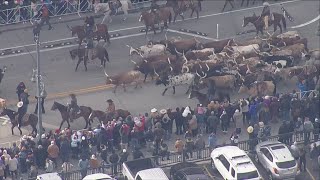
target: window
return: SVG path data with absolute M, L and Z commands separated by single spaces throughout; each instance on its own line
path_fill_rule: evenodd
M 295 166 L 296 165 L 296 161 L 294 160 L 291 161 L 279 162 L 276 163 L 279 168 L 291 168 Z
M 273 162 L 273 158 L 271 154 L 268 149 L 263 148 L 262 150 L 261 148 L 261 151 L 264 155 L 269 161 Z
M 243 173 L 238 173 L 237 175 L 237 179 L 240 180 L 244 180 L 249 179 L 258 178 L 259 176 L 258 172 L 255 170 L 255 171 Z
M 136 180 L 142 180 L 142 179 L 139 174 L 136 178 Z
M 231 168 L 231 173 L 232 177 L 235 177 L 235 172 L 233 168 Z
M 224 165 L 227 170 L 228 171 L 229 171 L 230 165 L 230 164 L 226 158 L 222 155 L 221 156 L 220 154 L 219 159 L 223 165 Z

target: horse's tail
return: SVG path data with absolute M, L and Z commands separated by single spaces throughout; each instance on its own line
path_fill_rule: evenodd
M 282 21 L 284 28 L 285 32 L 286 31 L 286 27 L 287 28 L 285 16 L 282 15 Z
M 106 49 L 104 49 L 104 57 L 108 60 L 106 61 L 110 62 L 108 53 Z

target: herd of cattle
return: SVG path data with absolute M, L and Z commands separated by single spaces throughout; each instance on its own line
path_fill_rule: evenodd
M 137 86 L 142 83 L 142 75 L 145 82 L 149 74 L 153 80 L 156 76 L 156 85 L 162 84 L 166 86 L 163 96 L 167 89 L 172 87 L 175 94 L 175 86 L 183 85 L 185 84 L 189 86 L 187 94 L 191 88 L 201 89 L 209 86 L 217 90 L 238 90 L 242 93 L 247 93 L 252 96 L 273 95 L 276 91 L 276 84 L 282 81 L 287 80 L 296 75 L 301 81 L 310 78 L 315 78 L 318 83 L 320 67 L 320 49 L 309 50 L 307 46 L 307 39 L 302 37 L 295 31 L 290 31 L 276 36 L 272 34 L 265 39 L 257 38 L 241 42 L 232 39 L 228 39 L 203 43 L 195 38 L 185 39 L 179 38 L 166 38 L 158 42 L 151 41 L 146 45 L 136 48 L 127 45 L 130 49 L 129 53 L 134 67 L 132 71 L 121 73 L 114 76 L 109 76 L 106 72 L 107 84 L 115 84 L 114 93 L 120 84 L 124 87 L 128 84 L 135 82 Z M 133 60 L 133 56 L 137 56 L 141 60 L 137 62 Z

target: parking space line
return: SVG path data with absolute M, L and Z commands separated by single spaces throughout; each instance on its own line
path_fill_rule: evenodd
M 203 167 L 210 177 L 210 178 L 214 179 L 215 178 L 210 172 L 206 166 L 203 166 Z
M 306 168 L 307 173 L 308 173 L 312 180 L 316 180 L 316 179 L 309 170 L 310 169 Z

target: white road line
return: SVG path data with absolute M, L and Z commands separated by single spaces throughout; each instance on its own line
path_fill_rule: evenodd
M 40 52 L 46 52 L 56 50 L 68 48 L 72 47 L 76 47 L 79 45 L 77 44 L 72 44 L 74 45 L 70 45 L 58 47 L 45 49 L 40 49 Z M 28 51 L 30 52 L 25 52 L 16 54 L 12 54 L 8 55 L 0 56 L 0 60 L 1 59 L 12 57 L 15 57 L 24 55 L 28 55 L 32 53 L 36 53 L 36 51 Z M 134 34 L 123 36 L 113 38 L 110 40 L 115 40 L 127 38 L 132 37 L 141 36 L 146 34 L 144 33 L 136 33 L 138 34 Z
M 209 40 L 217 41 L 217 39 L 212 38 L 204 36 L 202 36 L 195 34 L 185 32 L 169 29 L 166 30 L 170 32 L 178 33 L 182 34 L 196 37 Z
M 317 17 L 305 23 L 295 26 L 289 27 L 292 28 L 294 28 L 292 29 L 303 27 L 315 22 L 319 20 L 320 19 L 320 15 L 317 16 Z
M 218 13 L 203 15 L 204 16 L 199 16 L 199 19 L 209 17 L 216 16 L 233 13 L 238 12 L 240 12 L 255 9 L 261 8 L 264 6 L 255 6 L 257 7 L 252 7 L 235 10 Z M 133 27 L 125 28 L 113 30 L 109 31 L 109 33 L 117 32 L 122 31 L 130 30 L 134 29 L 143 28 L 146 26 L 135 26 Z M 70 38 L 66 38 L 50 41 L 42 42 L 42 44 L 46 44 L 60 41 L 76 39 L 78 37 L 72 37 Z M 302 1 L 300 0 L 290 0 L 292 1 L 288 1 L 271 4 L 270 6 L 274 6 L 282 4 L 287 4 Z M 29 46 L 33 46 L 36 44 L 27 44 L 29 45 L 24 45 L 13 47 L 12 47 L 1 49 L 0 50 L 1 51 L 8 49 L 12 49 L 23 48 Z M 185 18 L 185 22 L 187 20 L 193 20 L 197 18 L 195 17 L 191 18 Z M 176 22 L 180 22 L 183 20 L 176 20 Z

